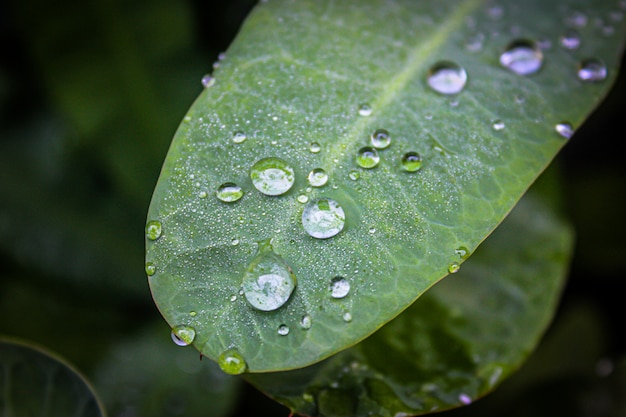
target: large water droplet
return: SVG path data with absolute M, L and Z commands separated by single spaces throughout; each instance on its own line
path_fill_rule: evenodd
M 179 346 L 186 346 L 190 345 L 193 341 L 195 337 L 196 332 L 192 327 L 180 325 L 173 327 L 171 333 L 171 337 L 175 344 Z
M 555 130 L 558 134 L 564 138 L 568 139 L 572 137 L 574 133 L 575 132 L 573 127 L 570 123 L 566 122 L 562 122 L 555 125 Z
M 422 160 L 420 155 L 416 152 L 411 151 L 404 154 L 402 158 L 401 163 L 403 169 L 408 172 L 415 172 L 421 169 L 422 164 Z
M 372 113 L 372 108 L 367 104 L 361 104 L 359 107 L 358 111 L 359 115 L 364 116 L 370 116 Z
M 155 240 L 159 239 L 162 234 L 162 226 L 160 222 L 155 220 L 152 220 L 147 223 L 145 230 L 146 237 L 150 240 Z
M 453 94 L 457 94 L 461 92 L 467 83 L 467 74 L 464 68 L 455 63 L 448 61 L 440 61 L 433 65 L 428 72 L 427 81 L 429 86 L 435 91 L 441 94 L 449 95 Z
M 577 31 L 573 29 L 568 29 L 560 38 L 560 44 L 566 49 L 571 50 L 578 49 L 581 43 L 581 39 L 580 35 Z
M 259 250 L 256 256 L 251 262 L 244 274 L 242 287 L 247 300 L 254 308 L 264 311 L 270 311 L 278 309 L 288 301 L 296 285 L 296 278 L 293 272 L 289 266 L 279 255 L 275 253 L 269 240 L 259 242 Z
M 242 198 L 243 194 L 244 194 L 242 188 L 234 183 L 228 182 L 219 186 L 216 191 L 216 195 L 218 199 L 224 202 L 228 203 L 237 201 Z
M 324 239 L 332 237 L 338 234 L 343 228 L 345 224 L 345 214 L 343 209 L 336 200 L 328 198 L 322 198 L 309 202 L 305 207 L 302 214 L 302 224 L 306 232 L 312 237 L 320 239 Z
M 235 131 L 232 138 L 233 142 L 239 144 L 244 142 L 247 138 L 246 134 L 242 131 Z
M 376 149 L 371 147 L 364 147 L 359 150 L 357 154 L 356 161 L 357 165 L 363 168 L 368 169 L 374 168 L 379 164 L 380 158 Z
M 330 283 L 329 290 L 330 288 L 331 297 L 338 299 L 343 298 L 347 296 L 350 290 L 350 284 L 348 280 L 341 276 L 337 276 L 332 279 Z
M 295 179 L 294 169 L 284 160 L 274 157 L 269 157 L 257 161 L 251 168 L 250 174 L 253 184 L 258 190 L 264 194 L 272 196 L 280 195 L 285 193 L 293 186 Z
M 316 187 L 322 187 L 327 183 L 329 178 L 327 173 L 321 168 L 315 168 L 310 172 L 308 176 L 308 180 L 311 186 Z
M 512 42 L 500 56 L 500 61 L 501 65 L 519 75 L 529 75 L 538 71 L 541 67 L 543 60 L 543 54 L 538 46 L 533 42 L 528 40 L 520 39 Z
M 608 73 L 607 68 L 603 62 L 597 59 L 590 58 L 584 60 L 579 63 L 577 74 L 578 78 L 582 81 L 587 82 L 597 82 L 604 81 L 606 78 Z
M 371 142 L 374 148 L 380 149 L 384 149 L 388 147 L 391 143 L 391 137 L 389 133 L 386 129 L 378 129 L 371 133 Z
M 221 353 L 218 359 L 218 363 L 220 367 L 225 373 L 233 375 L 238 375 L 243 373 L 247 370 L 247 365 L 242 355 L 235 349 L 230 349 Z
M 202 85 L 206 88 L 210 87 L 215 84 L 215 78 L 208 74 L 206 75 L 204 75 L 201 80 Z

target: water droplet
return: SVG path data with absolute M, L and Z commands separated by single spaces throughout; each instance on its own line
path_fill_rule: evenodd
M 411 151 L 404 154 L 402 158 L 401 163 L 403 169 L 408 172 L 415 172 L 421 169 L 422 163 L 422 159 L 420 155 L 416 152 Z
M 258 242 L 259 249 L 257 254 L 248 267 L 244 274 L 242 286 L 245 298 L 254 308 L 264 311 L 272 311 L 277 309 L 284 305 L 289 299 L 296 285 L 296 278 L 293 272 L 287 263 L 279 255 L 275 253 L 269 240 Z
M 153 276 L 156 272 L 156 266 L 151 262 L 147 262 L 145 266 L 145 271 L 148 276 Z
M 451 274 L 457 273 L 460 269 L 460 264 L 459 264 L 455 262 L 453 263 L 451 263 L 448 268 L 448 272 Z
M 471 36 L 465 40 L 465 48 L 470 52 L 479 52 L 483 47 L 485 37 L 482 33 L 478 33 L 478 34 Z
M 191 326 L 186 326 L 180 325 L 182 326 L 177 326 L 173 327 L 171 333 L 171 337 L 175 344 L 179 346 L 186 346 L 190 345 L 193 341 L 195 337 L 195 331 Z
M 433 65 L 428 72 L 427 81 L 429 86 L 435 91 L 439 93 L 448 95 L 453 94 L 457 94 L 461 92 L 465 86 L 467 81 L 467 74 L 464 68 L 455 63 L 448 61 L 440 61 Z
M 565 17 L 565 23 L 570 26 L 578 28 L 582 28 L 586 26 L 588 21 L 587 15 L 582 12 L 578 11 L 572 11 Z
M 321 150 L 321 146 L 320 144 L 316 142 L 312 142 L 310 145 L 309 150 L 310 148 L 310 152 L 315 153 L 319 153 Z
M 580 35 L 577 31 L 573 29 L 568 29 L 560 38 L 560 44 L 566 49 L 570 50 L 574 50 L 579 48 L 581 43 L 581 39 Z
M 160 238 L 162 234 L 162 226 L 160 222 L 155 220 L 152 220 L 147 223 L 145 230 L 146 237 L 150 240 L 154 241 Z
M 371 234 L 375 234 L 376 232 L 376 228 L 374 227 L 370 227 L 368 231 Z
M 209 194 L 205 191 L 201 191 L 198 193 L 198 197 L 202 199 L 206 198 L 208 195 Z
M 369 116 L 371 115 L 373 110 L 372 109 L 368 104 L 361 104 L 358 110 L 359 115 L 364 116 Z
M 247 365 L 242 355 L 235 349 L 230 349 L 221 353 L 218 359 L 218 363 L 220 367 L 225 373 L 233 375 L 238 375 L 243 373 L 247 370 Z
M 201 80 L 202 85 L 206 88 L 210 87 L 215 84 L 215 78 L 208 74 L 206 75 L 204 75 Z
M 603 62 L 599 60 L 593 58 L 589 58 L 584 60 L 579 63 L 577 74 L 578 78 L 582 81 L 587 82 L 598 82 L 602 81 L 606 79 L 608 73 L 607 68 Z
M 357 154 L 356 161 L 357 165 L 363 168 L 368 169 L 374 168 L 379 164 L 380 158 L 376 149 L 371 147 L 364 147 L 359 150 Z
M 286 325 L 283 324 L 279 326 L 277 331 L 279 335 L 284 336 L 288 335 L 290 331 L 289 327 Z
M 336 200 L 328 198 L 322 198 L 309 202 L 305 207 L 302 214 L 302 224 L 306 232 L 311 236 L 318 239 L 324 239 L 332 237 L 338 234 L 343 228 L 345 224 L 345 214 L 343 209 Z
M 470 256 L 470 252 L 469 251 L 466 247 L 462 246 L 459 246 L 455 251 L 456 254 L 462 259 L 466 259 Z
M 300 322 L 300 326 L 303 330 L 307 330 L 311 328 L 312 326 L 312 319 L 310 315 L 306 314 L 301 318 Z
M 233 142 L 239 144 L 245 141 L 247 138 L 246 134 L 242 131 L 235 131 L 232 138 Z
M 487 15 L 493 20 L 497 20 L 501 18 L 504 14 L 504 10 L 502 6 L 498 5 L 492 5 L 487 8 Z
M 343 298 L 347 296 L 350 290 L 350 284 L 348 280 L 341 276 L 337 276 L 331 280 L 329 288 L 331 293 L 331 297 L 336 299 Z
M 528 40 L 520 39 L 512 42 L 500 56 L 500 61 L 501 65 L 519 75 L 529 75 L 538 71 L 541 67 L 543 60 L 543 54 L 538 46 L 533 42 Z
M 458 396 L 460 402 L 466 405 L 471 404 L 472 400 L 467 394 L 463 393 L 462 393 Z
M 303 194 L 299 194 L 301 195 L 298 195 L 297 200 L 298 202 L 303 204 L 308 202 L 309 199 L 307 195 Z
M 253 184 L 261 193 L 272 196 L 277 196 L 285 193 L 293 186 L 295 179 L 294 169 L 284 160 L 274 157 L 269 157 L 257 161 L 251 168 L 250 174 Z
M 564 138 L 568 139 L 572 137 L 574 133 L 574 129 L 572 125 L 570 123 L 566 122 L 562 122 L 555 125 L 555 130 L 558 134 Z
M 216 191 L 216 195 L 218 199 L 224 202 L 228 203 L 237 201 L 242 198 L 244 193 L 241 187 L 231 182 L 226 182 L 218 187 Z
M 235 295 L 230 295 L 232 296 L 228 299 L 232 302 L 235 302 L 237 300 L 237 296 Z
M 231 245 L 235 246 L 239 245 L 239 240 L 237 238 L 233 238 L 232 240 L 231 238 Z
M 192 318 L 193 317 L 197 316 L 197 312 L 195 311 L 190 311 L 189 314 Z
M 358 180 L 360 177 L 360 172 L 357 170 L 354 169 L 350 171 L 348 176 L 349 176 L 350 179 L 354 181 Z
M 345 312 L 342 316 L 344 322 L 351 322 L 352 320 L 352 316 L 350 312 Z
M 326 172 L 321 168 L 315 168 L 310 172 L 308 176 L 308 180 L 311 186 L 316 187 L 322 187 L 327 183 L 329 178 Z
M 384 129 L 378 129 L 371 133 L 371 142 L 374 148 L 380 149 L 384 149 L 388 147 L 391 143 L 391 139 L 390 135 L 388 131 Z
M 492 122 L 492 128 L 497 131 L 503 130 L 505 128 L 505 124 L 503 121 L 499 120 L 496 120 Z

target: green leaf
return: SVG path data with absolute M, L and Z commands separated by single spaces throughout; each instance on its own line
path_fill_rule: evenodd
M 313 416 L 378 416 L 411 415 L 439 411 L 469 403 L 490 391 L 516 369 L 534 348 L 547 326 L 559 299 L 572 249 L 572 233 L 541 200 L 530 194 L 523 198 L 511 214 L 476 252 L 457 274 L 439 283 L 398 317 L 369 338 L 354 347 L 311 367 L 287 372 L 249 375 L 248 379 L 256 386 L 298 413 Z
M 105 416 L 90 386 L 76 370 L 59 358 L 39 348 L 9 339 L 1 338 L 0 343 L 0 407 L 0 415 L 9 417 L 14 416 L 61 416 L 90 417 Z
M 572 0 L 568 2 L 501 2 L 496 6 L 478 0 L 452 1 L 333 2 L 273 0 L 256 7 L 214 74 L 215 79 L 194 103 L 175 135 L 152 200 L 147 221 L 161 224 L 158 240 L 147 239 L 147 260 L 156 272 L 149 279 L 154 300 L 170 326 L 186 325 L 195 328 L 194 345 L 206 356 L 217 360 L 223 352 L 236 352 L 252 373 L 298 368 L 317 362 L 362 340 L 403 311 L 463 260 L 458 253 L 471 253 L 501 221 L 567 140 L 570 131 L 555 128 L 563 121 L 577 128 L 606 92 L 614 78 L 624 32 L 623 25 L 607 21 L 613 6 Z M 289 287 L 286 271 L 293 271 L 297 284 L 286 305 L 271 311 L 257 311 L 240 292 L 245 272 L 267 275 L 256 257 L 259 247 L 270 241 L 280 269 L 281 289 Z M 523 45 L 527 41 L 552 47 L 526 57 L 526 69 L 540 53 L 543 62 L 536 73 L 522 76 L 500 65 L 500 57 L 510 44 Z M 263 188 L 251 171 L 257 161 L 275 157 L 293 169 L 293 185 L 283 194 L 266 196 L 289 186 L 292 174 L 286 167 L 273 171 L 278 187 Z M 360 168 L 357 155 L 377 129 L 387 129 L 392 144 L 378 151 L 379 163 L 374 169 Z M 578 64 L 589 57 L 604 62 L 608 76 L 597 82 L 582 82 L 577 76 Z M 435 93 L 427 81 L 430 73 L 444 66 L 451 70 L 435 84 L 448 80 L 448 92 L 467 74 L 466 86 L 456 95 Z M 221 184 L 242 188 L 243 197 L 226 203 L 215 196 Z M 335 277 L 343 277 L 350 285 L 349 295 L 336 300 L 328 289 Z M 400 163 L 407 152 L 418 152 L 423 163 L 418 171 L 406 172 Z M 576 50 L 560 47 L 560 37 L 569 30 L 576 30 L 582 41 Z M 313 187 L 307 181 L 308 172 L 321 167 L 330 178 L 325 186 Z M 303 211 L 306 218 L 326 221 L 322 233 L 302 224 Z M 307 331 L 299 327 L 303 316 L 312 324 Z M 584 13 L 584 26 L 574 12 Z

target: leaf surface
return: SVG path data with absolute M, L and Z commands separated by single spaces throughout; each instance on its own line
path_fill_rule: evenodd
M 147 239 L 147 262 L 152 270 L 149 282 L 156 304 L 170 325 L 195 328 L 194 346 L 215 361 L 224 352 L 239 352 L 251 373 L 292 369 L 315 363 L 364 339 L 397 315 L 464 260 L 458 254 L 471 253 L 500 222 L 563 145 L 571 132 L 554 128 L 563 121 L 576 128 L 607 91 L 615 75 L 623 33 L 623 23 L 608 18 L 614 6 L 573 1 L 558 3 L 541 1 L 488 3 L 476 0 L 419 2 L 293 1 L 265 2 L 254 10 L 214 74 L 214 79 L 193 105 L 175 135 L 152 200 L 147 222 L 161 231 Z M 245 273 L 258 264 L 257 252 L 268 244 L 281 265 L 295 274 L 296 286 L 284 306 L 270 311 L 256 309 L 241 290 Z M 258 192 L 251 170 L 260 159 L 279 158 L 293 169 L 293 185 L 281 195 Z M 525 65 L 540 53 L 542 62 L 534 74 L 520 75 L 500 65 L 501 55 L 511 43 L 524 46 L 529 40 L 536 49 Z M 371 133 L 384 128 L 392 140 L 388 147 L 378 150 L 379 163 L 373 168 L 363 168 L 356 157 L 362 148 L 372 146 Z M 336 235 L 313 232 L 302 221 L 303 212 L 321 200 L 328 208 L 332 199 L 344 210 L 328 218 L 320 207 L 315 217 Z M 606 79 L 585 83 L 577 77 L 578 64 L 588 58 L 598 59 L 607 67 Z M 467 82 L 458 94 L 440 94 L 430 87 L 428 75 L 442 67 L 455 70 L 442 78 L 449 93 L 466 71 Z M 223 184 L 241 188 L 242 198 L 225 203 L 215 195 Z M 421 169 L 409 173 L 400 162 L 409 151 L 421 155 Z M 310 171 L 321 167 L 329 177 L 326 184 L 316 188 L 307 181 Z M 346 297 L 333 298 L 330 287 L 338 276 L 350 283 Z M 574 30 L 582 42 L 574 50 L 560 47 L 561 36 Z M 584 13 L 584 24 L 575 18 Z

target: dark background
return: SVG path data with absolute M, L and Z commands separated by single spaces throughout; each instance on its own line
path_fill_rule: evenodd
M 181 119 L 201 89 L 200 80 L 232 40 L 254 1 L 221 2 L 142 0 L 130 3 L 103 0 L 71 1 L 16 0 L 0 4 L 0 334 L 16 336 L 50 347 L 89 376 L 115 340 L 130 337 L 137 328 L 160 318 L 151 300 L 143 268 L 143 226 L 148 205 L 167 147 Z M 557 315 L 542 344 L 521 371 L 490 396 L 470 406 L 446 414 L 536 416 L 626 416 L 626 330 L 623 286 L 626 276 L 626 171 L 622 149 L 626 119 L 626 80 L 622 72 L 608 98 L 573 137 L 554 163 L 562 178 L 563 212 L 576 229 L 577 242 L 568 282 Z M 288 415 L 288 411 L 246 385 L 232 415 Z

